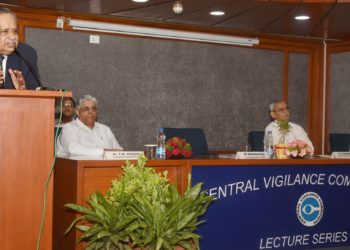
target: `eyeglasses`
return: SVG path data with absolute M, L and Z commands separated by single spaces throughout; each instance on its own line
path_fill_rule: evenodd
M 73 108 L 74 106 L 74 105 L 70 103 L 67 103 L 63 105 L 63 108 Z
M 98 108 L 97 110 L 97 107 L 82 107 L 78 109 L 83 112 L 93 112 L 93 113 L 97 112 Z
M 273 110 L 274 112 L 278 112 L 281 113 L 285 111 L 289 111 L 290 109 L 288 106 L 287 107 L 278 109 L 277 110 Z

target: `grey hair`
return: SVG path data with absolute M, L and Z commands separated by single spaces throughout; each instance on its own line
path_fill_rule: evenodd
M 284 100 L 275 100 L 270 104 L 269 105 L 269 111 L 272 112 L 273 112 L 276 104 L 279 103 L 284 102 Z
M 85 95 L 81 97 L 78 102 L 76 109 L 79 109 L 81 105 L 84 101 L 89 100 L 94 101 L 96 103 L 96 107 L 98 104 L 97 99 L 94 97 L 90 95 Z
M 9 9 L 4 7 L 0 7 L 0 15 L 3 14 L 11 14 L 15 19 L 17 22 L 17 18 L 16 14 Z

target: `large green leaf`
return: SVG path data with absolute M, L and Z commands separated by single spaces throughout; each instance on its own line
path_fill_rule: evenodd
M 111 233 L 107 231 L 99 231 L 97 235 L 98 240 L 99 239 L 111 236 Z
M 71 209 L 76 211 L 77 212 L 84 214 L 96 215 L 97 214 L 93 210 L 82 205 L 73 204 L 71 203 L 67 203 L 69 204 L 65 204 L 64 206 Z

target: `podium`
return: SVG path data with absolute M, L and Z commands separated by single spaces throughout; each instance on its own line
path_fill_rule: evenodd
M 1 199 L 0 206 L 0 248 L 8 250 L 23 249 L 36 249 L 43 211 L 45 183 L 54 159 L 54 112 L 55 98 L 73 95 L 69 92 L 34 91 L 26 90 L 21 91 L 15 90 L 0 90 L 0 195 Z M 46 211 L 41 240 L 41 250 L 47 250 L 52 249 L 52 239 L 53 177 L 51 176 L 46 195 Z
M 53 210 L 54 215 L 53 228 L 53 250 L 81 250 L 85 249 L 85 244 L 77 244 L 77 240 L 81 236 L 81 232 L 73 229 L 67 236 L 64 233 L 72 222 L 78 215 L 74 212 L 64 207 L 64 204 L 71 203 L 85 204 L 91 194 L 97 191 L 104 193 L 112 186 L 112 180 L 119 178 L 123 173 L 122 168 L 125 164 L 125 160 L 93 160 L 75 159 L 57 158 L 55 166 L 54 187 L 54 206 Z M 158 172 L 162 172 L 167 171 L 167 177 L 171 183 L 175 184 L 182 195 L 187 187 L 187 177 L 190 170 L 187 160 L 150 160 L 146 165 L 153 168 Z

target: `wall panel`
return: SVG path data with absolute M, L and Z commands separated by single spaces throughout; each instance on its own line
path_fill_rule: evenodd
M 126 149 L 141 149 L 143 144 L 155 142 L 157 130 L 160 126 L 179 127 L 202 127 L 206 133 L 210 149 L 236 150 L 245 148 L 247 133 L 251 130 L 263 130 L 268 122 L 267 107 L 271 100 L 282 97 L 282 88 L 283 52 L 279 51 L 187 42 L 117 36 L 101 35 L 101 44 L 89 44 L 89 34 L 85 33 L 35 28 L 26 28 L 26 42 L 36 48 L 38 52 L 41 77 L 44 83 L 53 87 L 66 88 L 73 91 L 75 99 L 84 94 L 91 94 L 97 97 L 100 102 L 100 121 L 110 126 L 121 144 Z
M 289 53 L 288 90 L 288 102 L 291 109 L 291 121 L 292 121 L 300 125 L 307 130 L 307 126 L 308 94 L 308 73 L 309 55 L 305 53 Z
M 331 54 L 330 58 L 329 77 L 329 133 L 350 133 L 350 116 L 349 118 L 350 110 L 350 90 L 349 86 L 350 78 L 350 52 L 342 52 L 340 53 Z

